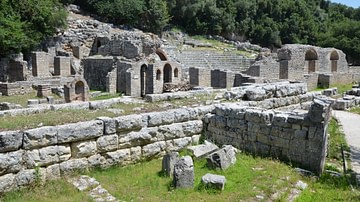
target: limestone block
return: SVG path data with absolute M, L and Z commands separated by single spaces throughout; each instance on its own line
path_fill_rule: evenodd
M 23 151 L 19 150 L 19 151 L 5 153 L 1 153 L 0 156 L 0 175 L 3 175 L 9 173 L 14 173 L 20 171 L 23 167 Z
M 174 168 L 175 163 L 180 159 L 179 154 L 178 152 L 170 152 L 165 155 L 162 160 L 162 172 L 163 172 L 168 176 L 173 176 Z
M 76 102 L 72 103 L 67 103 L 61 104 L 51 105 L 51 107 L 50 107 L 52 111 L 67 110 L 88 110 L 90 108 L 89 103 L 90 102 Z
M 165 140 L 173 139 L 176 138 L 185 137 L 185 135 L 183 129 L 183 124 L 179 123 L 175 123 L 175 124 L 159 126 L 158 128 L 158 132 L 164 136 Z
M 4 193 L 12 190 L 15 188 L 15 175 L 11 173 L 12 174 L 8 174 L 1 176 L 0 177 L 0 193 Z
M 256 88 L 250 88 L 252 89 L 247 89 L 246 92 L 246 96 L 247 100 L 254 101 L 259 101 L 269 98 L 269 96 L 264 89 Z
M 106 157 L 104 157 L 99 154 L 95 154 L 95 155 L 89 157 L 88 160 L 89 167 L 93 168 L 96 167 L 107 167 L 107 162 L 105 158 Z
M 104 133 L 106 135 L 115 134 L 116 132 L 116 123 L 114 119 L 107 117 L 98 117 L 97 120 L 100 120 L 104 122 L 104 128 L 105 126 Z
M 192 141 L 193 146 L 194 145 L 199 144 L 199 143 L 201 136 L 202 135 L 194 135 L 191 137 Z
M 97 145 L 95 141 L 83 141 L 85 142 L 81 142 L 73 143 L 71 145 L 71 155 L 73 158 L 77 158 L 88 157 L 93 155 L 96 154 L 97 150 Z
M 119 148 L 126 148 L 138 146 L 141 146 L 155 142 L 156 138 L 152 136 L 152 134 L 155 135 L 154 133 L 150 133 L 151 129 L 150 130 L 146 128 L 147 129 L 142 129 L 141 131 L 137 132 L 131 132 L 119 138 Z
M 104 128 L 104 124 L 103 122 L 99 120 L 94 121 L 81 122 L 77 123 L 58 126 L 57 125 L 58 135 L 58 143 L 65 143 L 83 140 L 86 140 L 102 136 L 103 134 Z
M 165 146 L 166 148 L 166 143 L 163 141 L 159 141 L 161 142 L 158 142 L 146 145 L 142 148 L 142 154 L 144 158 L 149 159 L 153 158 L 158 157 L 164 154 Z
M 0 132 L 0 150 L 1 154 L 3 152 L 15 151 L 17 150 L 21 147 L 23 140 L 23 133 L 19 131 L 6 131 L 4 132 Z
M 186 109 L 182 109 L 182 108 L 180 109 L 170 110 L 167 112 L 172 113 L 174 114 L 174 123 L 184 122 L 189 120 L 189 111 Z
M 351 103 L 354 101 L 350 100 L 336 100 L 335 104 L 333 105 L 333 109 L 338 110 L 344 110 L 348 109 L 351 105 Z
M 315 99 L 312 104 L 308 113 L 309 119 L 313 122 L 318 123 L 328 119 L 329 118 L 330 110 L 330 105 L 326 103 L 319 100 Z
M 147 126 L 147 123 L 146 116 L 136 115 L 129 115 L 127 116 L 123 116 L 114 118 L 116 122 L 117 126 L 116 131 L 117 129 L 117 132 L 140 129 Z
M 167 111 L 163 112 L 157 112 L 149 113 L 147 114 L 148 126 L 150 127 L 162 125 L 166 124 L 170 124 L 174 122 L 174 113 L 171 113 Z
M 183 138 L 175 139 L 173 141 L 173 148 L 172 146 L 171 150 L 176 151 L 178 151 L 182 149 L 187 147 L 187 146 L 191 145 L 192 141 L 191 137 L 187 137 Z
M 53 164 L 55 165 L 51 165 L 47 167 L 46 168 L 46 179 L 49 180 L 60 179 L 61 175 L 60 174 L 60 165 L 58 164 Z
M 197 121 L 192 121 L 186 122 L 182 124 L 183 131 L 186 136 L 188 136 L 196 134 L 200 134 L 202 132 L 203 128 L 203 122 L 199 120 Z
M 97 144 L 97 148 L 100 152 L 104 152 L 113 151 L 118 149 L 119 142 L 118 137 L 119 136 L 115 134 L 113 135 L 108 135 L 99 137 L 96 142 Z
M 57 132 L 56 127 L 50 126 L 44 126 L 46 127 L 37 128 L 24 131 L 24 141 L 23 145 L 24 149 L 32 149 L 57 144 Z
M 106 158 L 109 165 L 115 165 L 119 164 L 121 165 L 125 165 L 130 162 L 131 158 L 130 151 L 130 149 L 122 149 L 124 150 L 119 150 L 112 152 L 110 152 L 106 153 Z
M 78 170 L 86 170 L 88 167 L 88 162 L 86 158 L 82 158 L 80 159 L 73 159 L 60 163 L 60 171 L 61 175 L 66 175 L 70 174 L 75 171 Z
M 207 188 L 209 188 L 219 190 L 224 190 L 225 185 L 226 181 L 226 180 L 225 176 L 211 174 L 209 173 L 208 173 L 203 176 L 202 175 L 201 181 L 203 185 Z
M 291 124 L 287 122 L 287 120 L 289 115 L 281 113 L 274 115 L 272 124 L 275 126 L 278 126 L 284 128 L 291 128 Z
M 207 158 L 207 163 L 209 167 L 214 168 L 218 168 L 222 170 L 224 170 L 228 168 L 230 166 L 236 163 L 236 150 L 233 146 L 229 145 L 224 145 L 221 149 L 210 154 Z
M 36 172 L 34 169 L 29 169 L 31 170 L 23 170 L 16 174 L 15 179 L 14 178 L 16 186 L 20 188 L 21 187 L 29 185 L 35 182 L 36 179 L 38 174 Z
M 174 166 L 174 170 L 173 183 L 175 188 L 193 188 L 194 184 L 194 167 L 192 158 L 189 156 L 185 156 L 180 159 L 180 160 L 176 162 Z
M 186 148 L 191 152 L 193 157 L 200 158 L 206 156 L 206 155 L 211 153 L 220 148 L 216 145 L 208 141 L 205 141 L 204 144 L 194 146 L 190 146 Z
M 245 116 L 245 120 L 249 122 L 261 123 L 262 119 L 262 112 L 258 109 L 249 109 L 248 111 L 247 109 Z
M 50 146 L 48 147 L 42 148 L 38 150 L 34 150 L 28 151 L 25 152 L 26 156 L 26 163 L 29 168 L 32 168 L 36 166 L 44 166 L 49 165 L 63 161 L 67 160 L 71 157 L 71 153 L 70 146 Z
M 142 156 L 142 150 L 140 146 L 136 147 L 134 147 L 130 148 L 131 157 L 131 161 L 133 162 L 137 162 L 141 160 Z
M 215 108 L 215 106 L 213 105 L 208 105 L 210 106 L 206 106 L 198 107 L 196 108 L 197 112 L 197 113 L 199 117 L 200 118 L 204 117 L 207 114 L 213 112 L 213 111 Z

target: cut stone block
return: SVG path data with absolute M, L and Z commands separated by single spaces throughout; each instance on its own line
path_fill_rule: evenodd
M 205 143 L 200 145 L 194 146 L 189 146 L 188 149 L 196 159 L 197 158 L 203 157 L 213 152 L 219 148 L 218 146 L 210 142 L 206 141 L 205 142 Z
M 225 176 L 210 174 L 208 173 L 202 177 L 202 182 L 207 188 L 211 188 L 219 190 L 224 190 L 224 185 L 225 187 L 226 180 Z
M 179 153 L 177 152 L 172 152 L 167 154 L 163 157 L 162 164 L 162 171 L 168 176 L 173 176 L 174 168 L 175 163 L 179 160 Z
M 224 170 L 228 168 L 230 166 L 236 163 L 236 150 L 233 146 L 229 145 L 224 145 L 221 149 L 215 152 L 214 152 L 207 157 L 207 162 L 208 166 L 215 169 L 219 169 Z
M 192 158 L 189 156 L 183 156 L 174 166 L 174 174 L 173 183 L 176 189 L 177 188 L 193 188 L 194 184 L 194 167 Z

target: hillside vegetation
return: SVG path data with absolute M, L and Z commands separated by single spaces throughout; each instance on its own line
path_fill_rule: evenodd
M 349 57 L 351 63 L 360 63 L 360 8 L 355 9 L 344 5 L 333 3 L 327 0 L 226 0 L 99 0 L 44 0 L 40 2 L 33 0 L 20 0 L 15 3 L 9 0 L 1 0 L 0 17 L 0 54 L 9 53 L 29 49 L 41 39 L 54 33 L 56 27 L 63 26 L 65 17 L 63 10 L 59 5 L 73 3 L 79 5 L 90 13 L 95 14 L 105 21 L 118 24 L 134 27 L 159 34 L 166 28 L 177 27 L 190 34 L 197 35 L 221 35 L 229 39 L 248 40 L 253 43 L 272 48 L 288 43 L 299 43 L 338 48 L 343 50 Z M 8 33 L 16 33 L 12 36 Z

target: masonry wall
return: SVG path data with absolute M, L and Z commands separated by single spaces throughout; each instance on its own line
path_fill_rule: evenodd
M 39 173 L 43 181 L 59 178 L 77 169 L 86 169 L 94 167 L 108 167 L 114 165 L 125 165 L 161 156 L 170 151 L 177 151 L 189 145 L 198 143 L 203 127 L 203 123 L 201 120 L 206 114 L 213 110 L 213 107 L 198 107 L 200 108 L 170 110 L 165 112 L 158 112 L 135 115 L 131 115 L 112 118 L 101 117 L 95 120 L 56 126 L 48 126 L 22 131 L 12 131 L 0 132 L 0 193 L 19 188 L 34 183 Z
M 211 140 L 219 144 L 230 144 L 242 150 L 259 155 L 273 157 L 288 161 L 294 164 L 319 174 L 323 171 L 326 152 L 327 138 L 327 126 L 331 110 L 329 105 L 317 100 L 315 100 L 307 114 L 295 114 L 257 108 L 241 107 L 235 104 L 228 104 L 218 105 L 212 114 L 207 115 L 204 120 L 205 124 L 206 138 Z
M 50 76 L 49 59 L 49 58 L 46 52 L 32 52 L 32 56 L 31 54 L 32 60 L 32 73 L 34 77 L 46 77 Z
M 196 86 L 209 87 L 211 86 L 211 70 L 207 69 L 199 68 L 190 67 L 192 68 L 189 68 L 189 75 L 190 85 Z
M 57 57 L 54 57 L 54 75 L 61 76 L 71 76 L 71 66 L 70 57 L 59 56 L 55 56 Z
M 84 73 L 84 77 L 88 84 L 90 88 L 90 89 L 106 91 L 106 77 L 108 73 L 108 72 L 112 71 L 114 65 L 113 64 L 113 57 L 92 56 L 94 57 L 89 57 L 85 59 L 83 59 Z

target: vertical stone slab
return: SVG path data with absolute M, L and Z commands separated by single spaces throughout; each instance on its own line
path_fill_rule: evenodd
M 175 163 L 179 160 L 179 153 L 177 152 L 172 152 L 167 154 L 163 157 L 162 164 L 162 171 L 168 176 L 173 176 L 174 171 L 174 167 Z
M 184 156 L 186 157 L 182 157 L 174 166 L 174 174 L 173 183 L 176 189 L 177 188 L 193 188 L 194 184 L 194 166 L 192 158 L 189 156 Z
M 46 52 L 32 52 L 32 73 L 34 77 L 45 77 L 50 76 L 49 69 L 49 63 L 48 56 Z
M 56 56 L 54 59 L 54 75 L 59 76 L 71 76 L 71 66 L 70 57 L 60 56 Z

